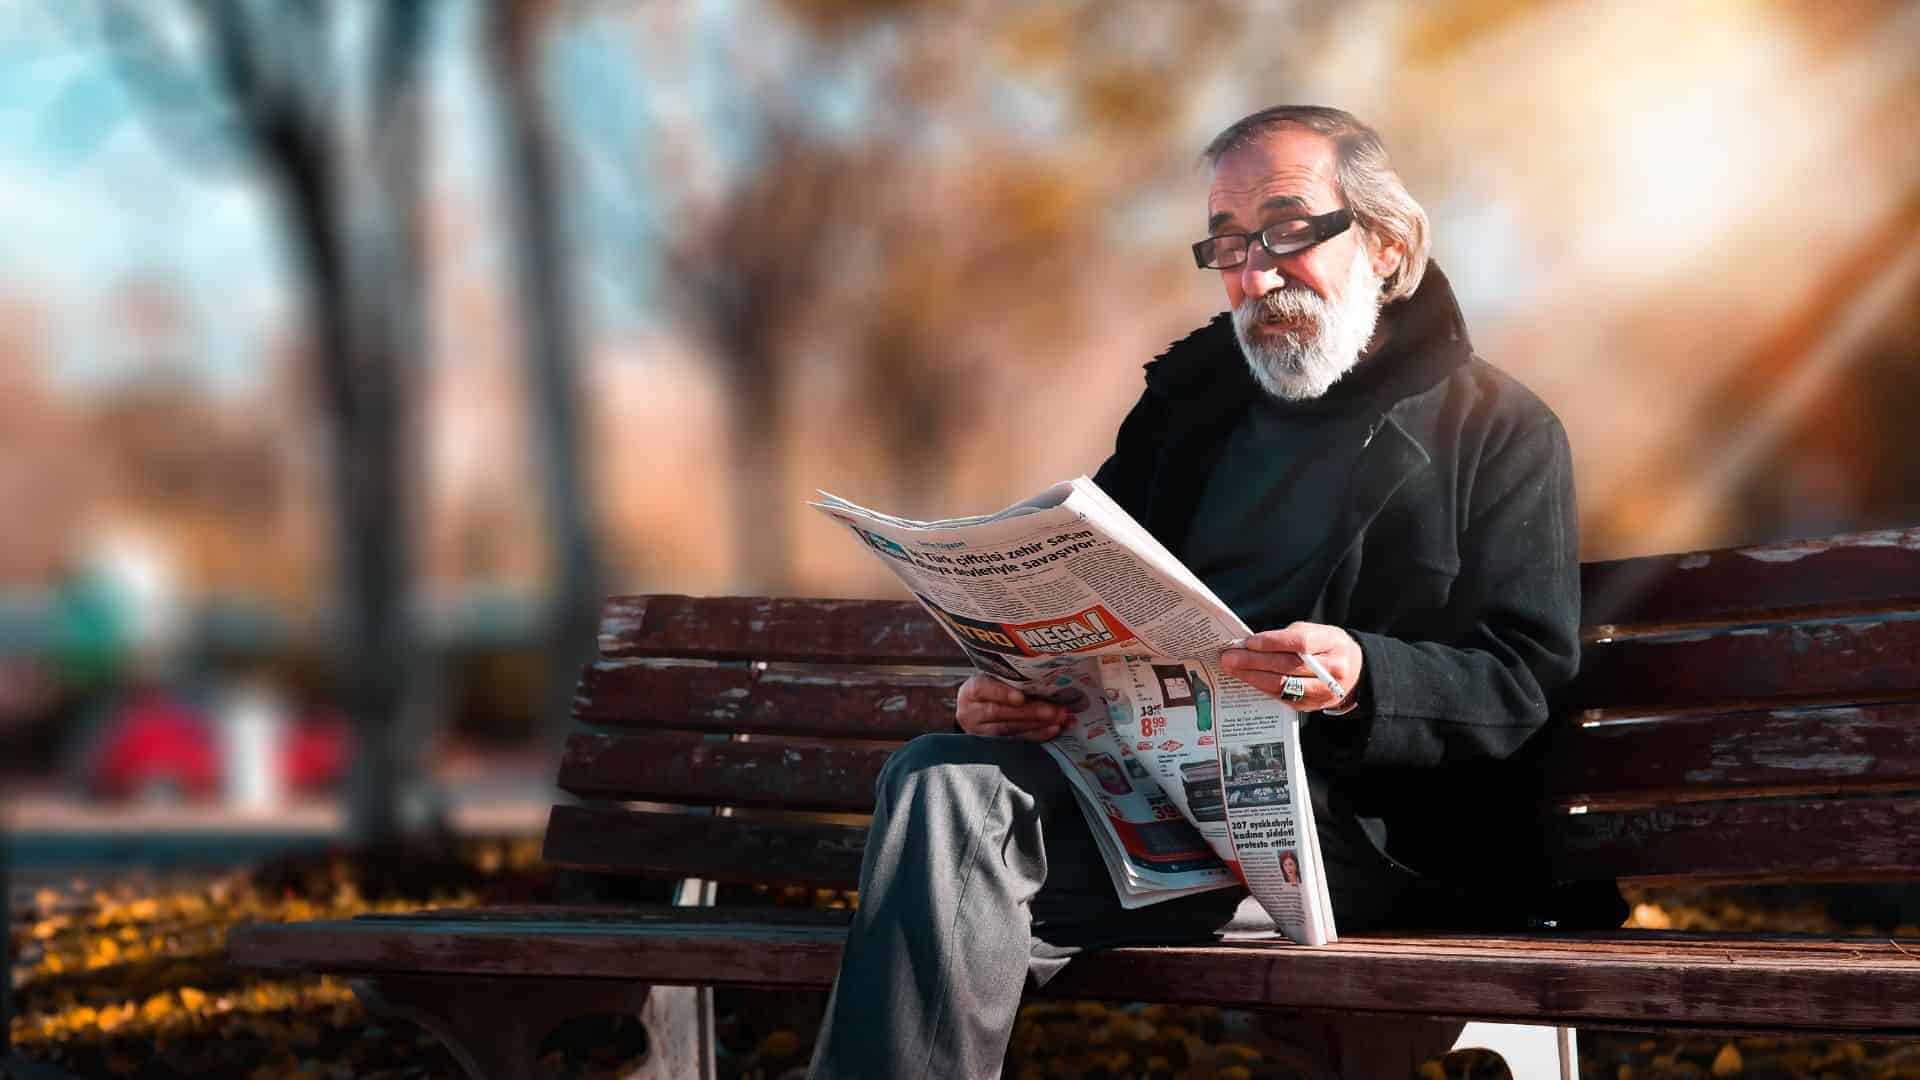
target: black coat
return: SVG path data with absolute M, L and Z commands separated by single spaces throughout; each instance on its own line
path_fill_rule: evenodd
M 1557 416 L 1525 387 L 1474 354 L 1456 301 L 1439 267 L 1430 265 L 1416 294 L 1382 310 L 1389 337 L 1363 364 L 1369 389 L 1358 406 L 1375 414 L 1343 506 L 1299 508 L 1304 520 L 1331 514 L 1337 555 L 1310 619 L 1347 628 L 1365 655 L 1359 707 L 1349 715 L 1309 719 L 1303 738 L 1321 829 L 1362 836 L 1404 873 L 1501 909 L 1495 922 L 1568 915 L 1547 896 L 1533 805 L 1538 805 L 1528 746 L 1548 720 L 1554 697 L 1577 672 L 1580 604 L 1576 514 L 1569 444 Z M 1263 392 L 1248 371 L 1225 313 L 1146 366 L 1146 391 L 1121 426 L 1114 454 L 1095 476 L 1098 483 L 1177 556 L 1184 556 L 1199 495 L 1242 411 Z M 1618 920 L 1611 905 L 1580 922 Z

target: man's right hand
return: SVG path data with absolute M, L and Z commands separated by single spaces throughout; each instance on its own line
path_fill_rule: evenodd
M 968 734 L 1024 738 L 1034 741 L 1045 741 L 1058 734 L 1068 717 L 1067 709 L 1043 700 L 1031 699 L 1019 688 L 988 675 L 975 673 L 958 690 L 956 717 L 960 728 Z

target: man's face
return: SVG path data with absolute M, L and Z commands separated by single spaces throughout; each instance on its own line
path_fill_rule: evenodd
M 1236 332 L 1254 375 L 1271 394 L 1293 401 L 1317 397 L 1355 364 L 1374 328 L 1380 304 L 1380 279 L 1398 265 L 1398 251 L 1371 244 L 1357 225 L 1322 243 L 1290 255 L 1274 257 L 1256 242 L 1241 266 L 1219 271 L 1233 312 Z M 1336 187 L 1336 148 L 1329 138 L 1303 128 L 1283 127 L 1222 157 L 1214 169 L 1208 204 L 1210 233 L 1249 233 L 1284 219 L 1323 214 L 1343 206 Z

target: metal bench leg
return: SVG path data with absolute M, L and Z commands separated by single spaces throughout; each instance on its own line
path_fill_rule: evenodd
M 711 987 L 655 986 L 640 1014 L 649 1040 L 649 1053 L 639 1069 L 627 1075 L 623 1080 L 711 1080 L 715 1077 L 714 1038 Z
M 624 1080 L 712 1080 L 716 1076 L 715 1033 L 711 987 L 655 987 L 641 1015 L 649 1040 L 649 1055 L 642 1067 Z M 682 879 L 676 887 L 673 903 L 677 906 L 706 907 L 714 905 L 718 883 L 699 879 Z
M 1576 1080 L 1579 1073 L 1574 1028 L 1482 1022 L 1472 1022 L 1465 1026 L 1454 1046 L 1455 1050 L 1477 1048 L 1493 1051 L 1504 1059 L 1515 1080 Z

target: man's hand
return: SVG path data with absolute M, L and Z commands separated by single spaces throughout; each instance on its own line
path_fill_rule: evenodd
M 1243 647 L 1222 652 L 1222 669 L 1278 699 L 1285 676 L 1301 676 L 1306 682 L 1305 698 L 1286 703 L 1299 711 L 1314 711 L 1336 706 L 1343 701 L 1300 660 L 1300 653 L 1312 653 L 1351 696 L 1358 686 L 1363 664 L 1362 648 L 1345 630 L 1334 626 L 1296 621 L 1283 629 L 1262 632 L 1246 639 Z
M 1035 741 L 1045 741 L 1058 734 L 1068 717 L 1067 709 L 1043 700 L 1031 700 L 1017 687 L 987 675 L 976 673 L 963 683 L 958 692 L 956 718 L 961 729 L 969 734 L 1023 738 Z

